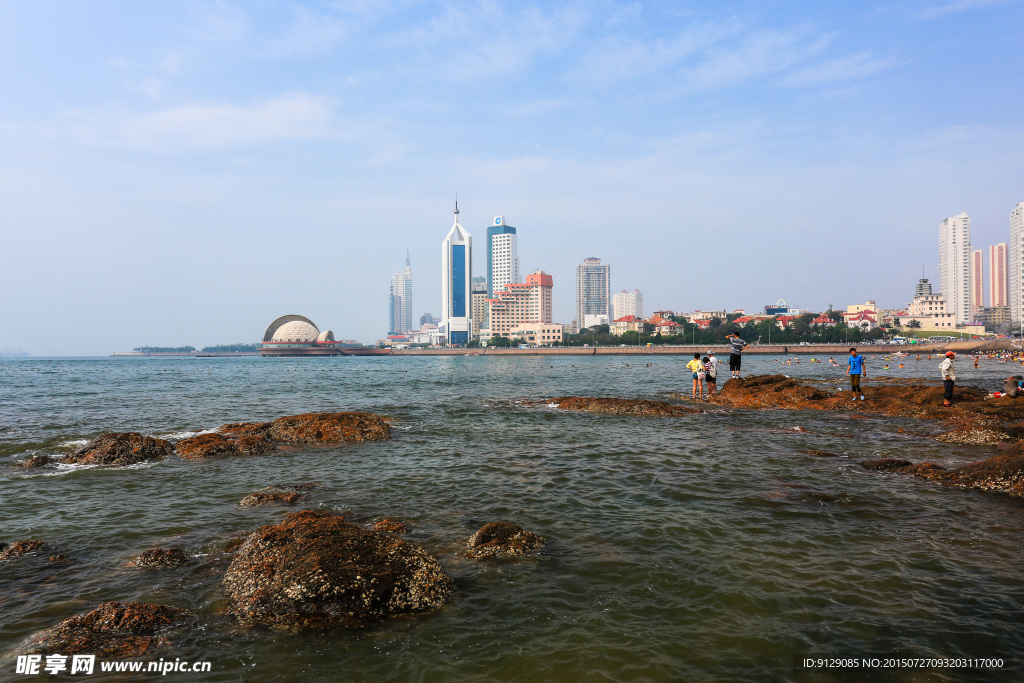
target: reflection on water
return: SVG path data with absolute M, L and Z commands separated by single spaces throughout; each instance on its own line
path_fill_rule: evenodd
M 518 406 L 517 399 L 576 394 L 661 398 L 688 388 L 683 363 L 669 359 L 589 358 L 469 358 L 16 360 L 0 362 L 0 541 L 40 537 L 74 560 L 67 565 L 26 557 L 0 567 L 0 651 L 8 651 L 28 634 L 109 599 L 165 602 L 203 612 L 205 627 L 175 644 L 173 657 L 213 661 L 214 672 L 203 680 L 380 680 L 630 680 L 860 680 L 841 671 L 817 678 L 792 664 L 801 655 L 941 657 L 995 655 L 1020 662 L 1024 647 L 1020 628 L 1024 591 L 1020 557 L 1024 504 L 1005 496 L 949 489 L 922 480 L 861 470 L 858 458 L 897 456 L 946 464 L 984 456 L 990 451 L 929 441 L 933 426 L 905 419 L 806 412 L 712 412 L 679 418 L 619 418 Z M 240 498 L 269 484 L 322 481 L 306 504 L 341 511 L 358 524 L 393 516 L 415 525 L 407 539 L 435 554 L 459 585 L 459 597 L 437 613 L 398 619 L 365 631 L 296 636 L 241 628 L 225 618 L 217 581 L 228 561 L 224 544 L 238 532 L 281 519 L 285 507 L 239 508 Z M 65 452 L 103 431 L 135 430 L 174 438 L 226 422 L 263 420 L 300 412 L 356 409 L 385 413 L 396 421 L 393 441 L 295 449 L 260 457 L 185 463 L 175 458 L 125 469 L 14 470 L 10 465 L 32 454 Z M 511 520 L 549 539 L 540 555 L 507 564 L 476 563 L 460 558 L 459 547 L 483 522 Z M 202 561 L 177 571 L 143 572 L 124 569 L 125 560 L 155 545 L 179 545 L 202 556 Z M 767 358 L 747 357 L 744 370 L 844 381 L 843 369 L 821 364 L 780 365 Z M 963 363 L 961 383 L 997 388 L 1017 368 L 984 360 L 977 371 Z M 903 370 L 871 358 L 869 374 L 936 379 L 938 361 L 905 360 Z M 982 674 L 955 672 L 947 680 L 986 680 Z M 830 450 L 837 458 L 810 457 L 802 449 Z M 905 672 L 892 680 L 924 680 Z

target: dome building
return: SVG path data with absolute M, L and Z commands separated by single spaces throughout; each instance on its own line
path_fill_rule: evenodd
M 335 339 L 333 332 L 328 330 L 322 332 L 310 319 L 300 315 L 290 314 L 278 318 L 269 325 L 263 337 L 259 350 L 261 356 L 287 357 L 302 356 L 336 356 L 345 354 Z

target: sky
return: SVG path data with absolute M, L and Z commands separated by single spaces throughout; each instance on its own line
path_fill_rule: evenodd
M 874 299 L 884 308 L 906 305 L 922 272 L 937 282 L 938 226 L 945 217 L 968 212 L 976 249 L 1008 239 L 1009 212 L 1024 196 L 1024 2 L 1011 0 L 915 0 L 847 3 L 735 2 L 440 2 L 421 0 L 326 2 L 0 2 L 0 348 L 21 348 L 35 355 L 102 355 L 143 345 L 204 345 L 256 341 L 279 314 L 301 313 L 337 336 L 371 343 L 386 334 L 390 277 L 412 255 L 414 315 L 440 312 L 440 250 L 458 193 L 460 221 L 474 237 L 474 274 L 486 273 L 484 235 L 494 215 L 517 227 L 522 275 L 541 268 L 553 276 L 555 322 L 574 318 L 575 265 L 593 255 L 611 264 L 612 291 L 641 289 L 647 310 L 758 309 L 779 299 L 815 311 Z

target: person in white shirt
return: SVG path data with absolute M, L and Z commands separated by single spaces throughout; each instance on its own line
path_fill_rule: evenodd
M 708 350 L 707 355 L 708 360 L 705 364 L 706 370 L 706 376 L 705 381 L 708 391 L 709 396 L 713 395 L 717 393 L 717 374 L 718 360 L 712 350 Z
M 948 407 L 952 406 L 953 393 L 956 377 L 954 363 L 955 355 L 951 350 L 945 353 L 945 358 L 940 365 L 940 372 L 942 376 L 944 385 L 944 399 L 943 406 Z

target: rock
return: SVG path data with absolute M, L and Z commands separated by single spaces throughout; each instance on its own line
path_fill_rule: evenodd
M 179 547 L 168 547 L 166 548 L 155 548 L 146 550 L 142 555 L 129 562 L 127 566 L 143 569 L 164 569 L 177 568 L 190 562 L 193 558 Z
M 188 460 L 200 460 L 218 456 L 241 455 L 258 455 L 267 453 L 275 449 L 274 444 L 264 436 L 244 436 L 237 438 L 229 438 L 217 433 L 206 433 L 180 440 L 175 447 L 180 458 Z
M 47 558 L 47 561 L 53 563 L 59 563 L 67 562 L 71 561 L 71 558 L 63 554 L 57 554 Z
M 565 396 L 547 400 L 542 403 L 555 406 L 562 410 L 582 411 L 602 414 L 640 416 L 677 416 L 700 413 L 700 409 L 672 404 L 662 401 L 635 399 L 580 397 Z
M 1010 438 L 1008 434 L 1001 428 L 981 425 L 977 426 L 962 426 L 938 435 L 935 439 L 943 442 L 970 445 L 994 445 Z
M 171 642 L 161 635 L 166 630 L 185 621 L 191 614 L 185 610 L 157 604 L 111 602 L 102 604 L 93 611 L 68 618 L 56 626 L 28 639 L 21 649 L 27 652 L 46 654 L 55 653 L 64 655 L 83 654 L 95 654 L 98 659 L 138 657 L 148 654 L 157 648 L 169 646 Z
M 9 544 L 5 543 L 0 543 L 0 560 L 5 560 L 25 554 L 34 552 L 47 546 L 43 541 L 36 539 L 27 540 L 17 541 Z
M 519 526 L 504 522 L 493 522 L 484 525 L 468 540 L 466 555 L 474 559 L 499 558 L 509 556 L 519 556 L 541 547 L 546 543 L 545 539 L 525 530 Z
M 19 462 L 18 466 L 24 468 L 37 468 L 46 466 L 54 462 L 54 459 L 48 456 L 42 455 L 35 455 Z
M 883 458 L 885 459 L 864 460 L 859 463 L 862 467 L 866 469 L 887 471 L 890 470 L 900 470 L 913 464 L 909 461 L 891 458 Z
M 405 523 L 387 518 L 374 524 L 374 530 L 376 531 L 400 534 L 409 533 L 410 529 Z
M 1000 492 L 1018 496 L 1024 496 L 1024 458 L 1019 451 L 998 455 L 991 458 L 939 473 L 934 471 L 928 472 L 929 478 L 941 479 L 943 483 L 958 487 Z
M 84 446 L 58 459 L 59 463 L 67 464 L 126 466 L 170 455 L 175 447 L 168 441 L 143 435 L 133 432 L 103 434 Z
M 276 502 L 290 504 L 298 503 L 306 499 L 307 496 L 295 491 L 283 491 L 265 490 L 246 495 L 239 503 L 240 506 L 256 506 Z
M 805 454 L 816 457 L 837 457 L 839 456 L 835 453 L 827 451 L 814 449 L 800 449 L 797 451 Z
M 360 627 L 395 614 L 427 610 L 444 604 L 454 593 L 454 583 L 435 559 L 421 549 L 390 534 L 364 529 L 330 513 L 306 510 L 287 515 L 280 524 L 264 526 L 254 531 L 236 553 L 225 575 L 223 587 L 230 600 L 229 612 L 245 623 L 289 629 L 318 629 L 334 627 Z
M 279 418 L 272 423 L 269 434 L 274 440 L 289 443 L 327 443 L 377 441 L 391 439 L 391 428 L 387 419 L 376 414 L 361 412 L 342 412 L 338 413 L 309 413 Z
M 740 379 L 736 378 L 729 379 L 715 396 L 710 398 L 713 402 L 727 404 L 735 407 L 748 408 L 807 408 L 809 404 L 831 397 L 828 392 L 802 384 L 791 378 L 781 375 L 767 375 L 765 376 L 752 376 Z
M 268 437 L 272 423 L 267 422 L 261 423 L 231 423 L 223 425 L 217 429 L 217 432 L 226 435 L 236 437 L 259 436 Z

